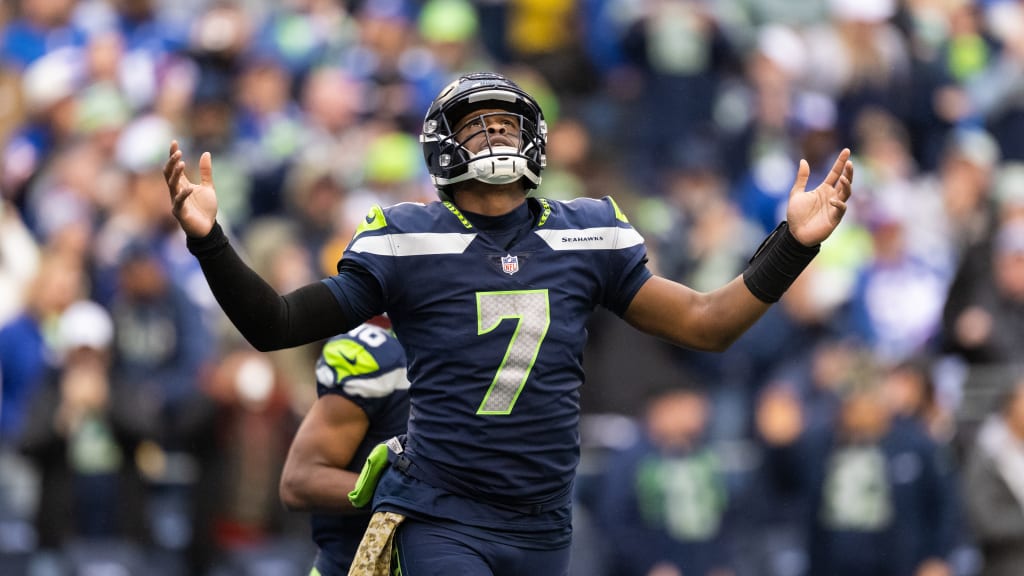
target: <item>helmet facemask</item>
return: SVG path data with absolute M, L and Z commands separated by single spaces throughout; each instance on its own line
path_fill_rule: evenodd
M 465 173 L 447 180 L 449 184 L 474 179 L 490 184 L 507 184 L 525 177 L 535 186 L 540 183 L 540 175 L 531 171 L 528 165 L 531 152 L 536 149 L 536 137 L 529 137 L 539 132 L 524 115 L 501 111 L 484 113 L 468 117 L 465 125 L 457 130 L 450 130 L 451 135 L 441 147 L 452 151 L 439 157 L 439 165 L 456 168 L 460 164 L 466 164 Z M 475 139 L 483 139 L 484 143 L 476 153 L 471 152 L 466 144 Z M 497 123 L 501 128 L 491 128 Z
M 533 99 L 509 80 L 495 74 L 480 74 L 463 77 L 445 89 L 428 111 L 420 138 L 431 177 L 442 198 L 448 200 L 453 184 L 473 179 L 490 184 L 506 184 L 521 180 L 525 191 L 537 187 L 541 180 L 540 172 L 546 164 L 545 154 L 547 127 L 540 110 Z M 472 140 L 481 138 L 485 140 L 477 153 L 471 153 L 465 145 Z M 480 110 L 480 115 L 471 116 L 472 112 Z M 462 120 L 464 125 L 455 125 Z

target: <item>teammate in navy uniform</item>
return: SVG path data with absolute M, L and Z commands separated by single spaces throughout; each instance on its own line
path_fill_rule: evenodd
M 536 100 L 500 74 L 482 73 L 464 75 L 447 86 L 428 109 L 420 138 L 428 168 L 442 201 L 372 209 L 338 264 L 338 274 L 281 296 L 241 261 L 217 223 L 211 156 L 200 156 L 198 184 L 186 178 L 182 150 L 172 141 L 165 172 L 175 214 L 222 308 L 242 334 L 258 349 L 269 350 L 302 344 L 343 331 L 376 314 L 386 311 L 406 352 L 411 386 L 408 440 L 404 451 L 379 480 L 373 510 L 404 516 L 394 537 L 397 564 L 403 574 L 561 575 L 567 573 L 571 527 L 571 491 L 578 458 L 579 391 L 584 379 L 581 362 L 587 320 L 598 305 L 613 311 L 636 328 L 687 348 L 723 351 L 777 301 L 839 223 L 846 210 L 854 169 L 844 148 L 820 186 L 805 191 L 810 167 L 802 160 L 788 202 L 787 218 L 760 246 L 743 274 L 717 290 L 702 293 L 650 273 L 643 241 L 611 198 L 558 202 L 526 197 L 540 183 L 548 129 Z
M 343 576 L 347 574 L 357 548 L 370 519 L 370 511 L 354 509 L 347 496 L 354 489 L 359 472 L 372 449 L 378 444 L 405 432 L 408 415 L 408 387 L 405 353 L 397 340 L 386 328 L 389 324 L 386 318 L 378 317 L 326 342 L 316 365 L 317 399 L 305 417 L 292 442 L 283 470 L 280 487 L 281 501 L 291 510 L 311 511 L 311 535 L 319 550 L 311 576 Z

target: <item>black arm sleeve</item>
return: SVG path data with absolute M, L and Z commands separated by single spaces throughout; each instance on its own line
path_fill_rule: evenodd
M 357 324 L 348 320 L 328 287 L 318 281 L 300 288 L 284 296 L 280 295 L 238 256 L 218 222 L 206 237 L 187 239 L 188 248 L 196 257 L 217 301 L 235 327 L 257 350 L 266 351 L 292 347 L 324 339 L 353 328 Z

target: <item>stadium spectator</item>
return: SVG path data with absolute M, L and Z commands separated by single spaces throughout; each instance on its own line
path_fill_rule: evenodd
M 12 18 L 5 25 L 0 41 L 0 66 L 23 71 L 33 63 L 56 50 L 69 47 L 78 48 L 82 47 L 86 40 L 86 33 L 72 18 L 76 2 L 72 0 L 20 0 Z
M 770 477 L 784 488 L 807 498 L 805 528 L 808 532 L 809 574 L 903 576 L 948 575 L 953 533 L 951 508 L 956 502 L 950 494 L 935 442 L 922 428 L 896 425 L 881 393 L 879 375 L 871 359 L 857 358 L 844 374 L 844 381 L 838 392 L 842 399 L 834 425 L 816 430 L 806 427 L 799 403 L 787 410 L 774 410 L 775 417 L 760 419 L 760 433 L 767 443 L 766 466 L 771 470 Z M 773 395 L 773 402 L 795 402 L 794 396 Z
M 17 209 L 5 199 L 0 201 L 0 291 L 9 296 L 0 303 L 0 326 L 4 326 L 24 308 L 27 296 L 40 262 L 40 242 L 26 227 Z
M 236 343 L 221 352 L 218 363 L 201 382 L 204 395 L 210 399 L 210 408 L 193 401 L 190 430 L 183 439 L 191 443 L 187 450 L 177 450 L 195 461 L 198 477 L 183 486 L 193 519 L 193 544 L 187 549 L 192 574 L 229 568 L 244 573 L 258 572 L 262 552 L 277 550 L 282 564 L 288 562 L 299 571 L 306 559 L 285 551 L 297 544 L 285 528 L 289 520 L 277 496 L 278 482 L 288 449 L 288 441 L 297 427 L 299 418 L 293 410 L 284 378 L 272 358 L 260 354 L 245 345 Z M 202 438 L 202 445 L 192 438 Z
M 947 292 L 949 269 L 944 270 L 913 250 L 909 243 L 914 226 L 911 219 L 913 199 L 898 191 L 882 189 L 878 196 L 870 200 L 862 217 L 872 237 L 872 258 L 857 272 L 845 315 L 846 330 L 874 352 L 881 362 L 894 363 L 902 361 L 916 354 L 935 349 Z
M 720 461 L 707 437 L 707 427 L 712 411 L 704 392 L 690 385 L 677 384 L 671 388 L 655 392 L 650 399 L 636 441 L 612 455 L 605 462 L 605 486 L 596 500 L 601 529 L 611 550 L 612 566 L 608 573 L 616 576 L 683 575 L 720 576 L 733 573 L 729 545 L 729 508 L 731 504 Z
M 69 306 L 59 319 L 55 341 L 61 362 L 49 370 L 45 381 L 32 397 L 31 406 L 26 410 L 27 424 L 19 440 L 19 449 L 33 460 L 40 472 L 43 495 L 36 516 L 37 534 L 41 548 L 59 553 L 74 540 L 100 541 L 122 539 L 141 544 L 145 541 L 141 511 L 142 483 L 134 461 L 135 448 L 148 432 L 148 425 L 135 408 L 140 397 L 114 380 L 111 368 L 114 327 L 108 311 L 97 303 L 80 299 Z
M 1017 378 L 1010 383 L 1005 395 L 985 421 L 978 432 L 974 449 L 970 452 L 963 472 L 964 496 L 972 534 L 984 560 L 979 576 L 1007 576 L 1019 573 L 1024 565 L 1024 500 L 1021 483 L 1024 478 L 1024 451 L 1021 444 L 1024 439 L 1024 380 Z
M 82 296 L 85 290 L 86 275 L 82 262 L 69 253 L 44 251 L 38 270 L 26 295 L 26 305 L 24 311 L 0 328 L 0 381 L 2 385 L 2 405 L 0 433 L 4 443 L 15 441 L 25 420 L 26 404 L 51 362 L 54 344 L 48 328 L 70 304 Z
M 962 294 L 955 300 L 950 296 L 950 305 L 955 301 L 960 301 L 962 306 L 947 316 L 947 332 L 953 350 L 972 365 L 996 365 L 1014 362 L 1024 338 L 1021 328 L 1021 315 L 1024 311 L 1024 222 L 1011 221 L 999 226 L 992 245 L 992 269 L 987 277 L 976 280 L 973 287 L 964 298 Z
M 193 497 L 203 470 L 201 465 L 205 452 L 214 445 L 205 440 L 213 413 L 210 401 L 202 388 L 202 379 L 214 356 L 209 328 L 205 325 L 199 309 L 172 279 L 155 247 L 142 239 L 128 245 L 122 253 L 117 271 L 117 286 L 109 305 L 117 337 L 113 343 L 114 377 L 146 398 L 136 409 L 150 424 L 150 435 L 138 458 L 146 483 L 147 520 L 151 538 L 169 566 L 187 561 L 201 567 L 207 560 L 200 547 L 212 544 L 199 536 L 209 527 L 196 524 L 199 517 Z

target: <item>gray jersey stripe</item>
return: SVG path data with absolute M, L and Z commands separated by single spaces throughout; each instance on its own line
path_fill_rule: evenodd
M 350 377 L 342 382 L 342 386 L 345 392 L 351 396 L 355 396 L 367 398 L 381 398 L 397 390 L 409 389 L 410 384 L 407 378 L 406 369 L 402 367 L 372 378 Z
M 387 256 L 420 256 L 425 255 L 462 254 L 477 235 L 475 234 L 445 233 L 406 233 L 358 237 L 351 245 L 349 249 L 354 252 L 365 253 Z

